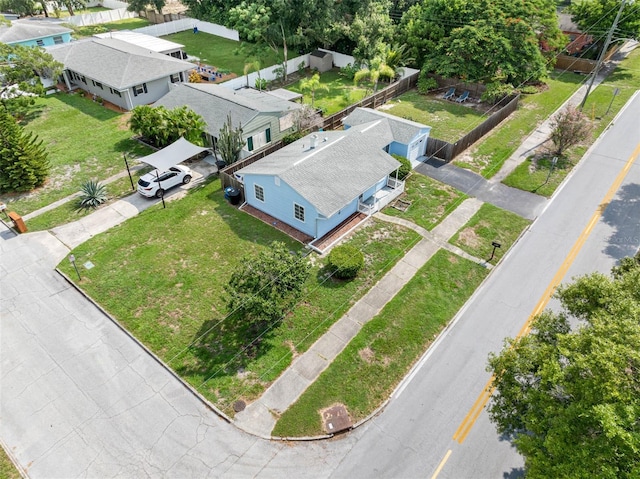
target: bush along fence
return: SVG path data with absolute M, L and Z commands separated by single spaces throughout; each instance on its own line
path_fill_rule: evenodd
M 375 108 L 398 96 L 414 87 L 418 81 L 419 71 L 413 71 L 411 74 L 355 104 L 352 105 L 326 118 L 319 122 L 312 128 L 302 133 L 306 134 L 319 129 L 330 130 L 341 129 L 343 126 L 342 119 L 358 107 L 362 107 Z M 285 145 L 281 140 L 255 153 L 220 170 L 220 177 L 223 188 L 230 186 L 237 188 L 241 193 L 242 200 L 244 201 L 244 195 L 243 184 L 235 177 L 235 173 L 242 168 L 249 165 L 282 148 Z

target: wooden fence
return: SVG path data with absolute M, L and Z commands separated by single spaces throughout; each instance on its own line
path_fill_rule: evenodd
M 508 116 L 517 109 L 520 94 L 506 98 L 496 105 L 497 111 L 490 116 L 482 123 L 454 143 L 452 144 L 448 142 L 431 137 L 427 140 L 426 156 L 430 156 L 449 162 L 455 158 L 470 146 L 477 141 L 494 128 Z
M 307 134 L 318 129 L 329 130 L 341 129 L 343 126 L 342 119 L 358 107 L 365 107 L 374 108 L 383 104 L 389 100 L 409 90 L 415 86 L 418 79 L 419 71 L 398 81 L 353 105 L 352 105 L 316 123 L 314 126 L 303 133 Z M 256 153 L 226 167 L 220 171 L 220 177 L 223 189 L 231 185 L 240 190 L 244 198 L 243 185 L 237 179 L 234 174 L 242 168 L 249 165 L 282 148 L 285 145 L 281 140 Z

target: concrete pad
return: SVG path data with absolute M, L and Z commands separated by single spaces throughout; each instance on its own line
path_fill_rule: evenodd
M 276 419 L 269 409 L 263 404 L 261 400 L 258 400 L 251 404 L 244 410 L 236 414 L 234 420 L 235 425 L 247 432 L 261 436 L 269 436 L 276 423 Z
M 274 382 L 270 388 L 262 396 L 261 401 L 267 408 L 276 412 L 283 412 L 296 400 L 309 385 L 311 383 L 290 367 L 285 372 L 278 381 Z
M 352 320 L 349 315 L 345 315 L 330 328 L 329 332 L 337 336 L 341 340 L 346 343 L 347 343 L 357 335 L 361 328 L 362 324 Z
M 368 304 L 361 299 L 348 311 L 346 315 L 353 321 L 360 324 L 363 324 L 367 322 L 374 316 L 377 314 L 378 310 L 372 306 Z
M 309 381 L 309 383 L 313 382 L 330 363 L 335 358 L 331 357 L 328 358 L 311 348 L 308 354 L 304 354 L 297 359 L 291 367 L 294 370 L 302 377 Z
M 349 341 L 343 341 L 343 339 L 328 331 L 328 333 L 324 335 L 312 346 L 313 354 L 319 354 L 323 357 L 331 361 L 345 348 Z M 310 348 L 309 352 L 311 352 Z

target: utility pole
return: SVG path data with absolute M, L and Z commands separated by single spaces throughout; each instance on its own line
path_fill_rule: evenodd
M 584 97 L 579 107 L 580 111 L 582 111 L 594 82 L 597 75 L 600 69 L 617 25 L 627 0 L 622 0 L 621 4 L 614 21 L 605 41 L 604 46 L 599 56 L 595 69 L 593 70 L 591 78 Z

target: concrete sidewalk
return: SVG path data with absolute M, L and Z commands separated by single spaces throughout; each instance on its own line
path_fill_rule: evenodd
M 245 431 L 264 438 L 270 437 L 278 415 L 288 409 L 331 363 L 337 356 L 359 332 L 362 326 L 378 314 L 382 309 L 408 282 L 427 261 L 440 249 L 440 245 L 458 231 L 478 210 L 483 202 L 473 198 L 466 200 L 430 233 L 424 230 L 423 238 L 375 285 L 341 318 L 303 354 L 296 358 L 288 369 L 268 388 L 260 398 L 247 406 L 245 410 L 236 414 L 234 423 Z M 385 214 L 383 219 L 388 219 Z

